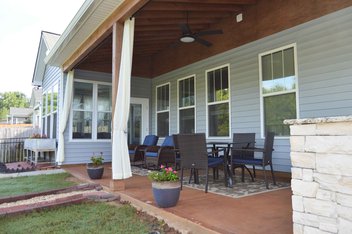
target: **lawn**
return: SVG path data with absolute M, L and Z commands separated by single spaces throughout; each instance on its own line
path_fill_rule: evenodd
M 1 233 L 34 233 L 38 234 L 43 233 L 48 233 L 52 234 L 57 233 L 105 233 L 114 233 L 145 234 L 157 229 L 163 234 L 162 223 L 158 222 L 156 226 L 154 221 L 146 220 L 142 221 L 134 208 L 127 204 L 119 205 L 111 205 L 107 203 L 99 203 L 90 202 L 58 208 L 28 214 L 6 217 L 0 217 L 0 221 Z
M 21 195 L 29 193 L 40 192 L 44 191 L 69 187 L 76 184 L 76 183 L 67 180 L 71 175 L 67 173 L 60 173 L 58 174 L 44 175 L 30 176 L 11 178 L 6 178 L 0 179 L 0 197 L 12 196 L 17 195 Z

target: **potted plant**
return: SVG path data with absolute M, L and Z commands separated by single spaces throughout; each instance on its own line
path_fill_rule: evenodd
M 154 199 L 156 203 L 159 207 L 164 208 L 171 207 L 176 205 L 179 199 L 180 194 L 181 186 L 177 172 L 170 167 L 166 167 L 162 165 L 161 166 L 159 171 L 153 171 L 148 174 L 148 178 L 152 180 L 152 187 Z
M 93 156 L 91 158 L 91 163 L 88 163 L 87 166 L 87 172 L 90 178 L 93 179 L 101 179 L 104 171 L 103 160 L 103 154 L 101 151 L 100 156 L 95 156 L 93 153 Z

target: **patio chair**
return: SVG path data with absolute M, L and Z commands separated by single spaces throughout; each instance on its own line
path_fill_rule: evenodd
M 142 145 L 129 145 L 129 151 L 130 161 L 132 165 L 137 165 L 137 164 L 141 165 L 144 164 L 144 150 L 149 146 L 154 146 L 156 145 L 158 140 L 158 136 L 154 135 L 147 135 L 144 140 Z
M 234 155 L 237 155 L 237 153 L 245 154 L 249 152 L 258 152 L 262 154 L 262 158 L 257 158 L 253 157 L 253 159 L 242 159 L 238 158 L 238 159 L 233 158 L 233 155 L 231 155 L 231 161 L 235 164 L 244 166 L 249 165 L 258 166 L 262 166 L 263 171 L 267 190 L 269 188 L 266 173 L 265 167 L 268 165 L 270 166 L 272 178 L 273 180 L 273 184 L 276 185 L 272 163 L 272 155 L 274 140 L 274 133 L 272 132 L 267 132 L 265 137 L 264 148 L 253 148 L 237 149 L 233 149 L 233 151 L 235 151 Z
M 252 165 L 253 172 L 253 176 L 252 174 L 248 167 L 242 164 L 236 164 L 236 160 L 253 160 L 254 158 L 254 151 L 245 152 L 241 151 L 236 151 L 236 149 L 250 148 L 254 148 L 255 142 L 255 133 L 234 133 L 233 136 L 233 141 L 231 149 L 231 161 L 230 159 L 231 167 L 231 171 L 235 172 L 234 171 L 234 169 L 240 167 L 242 170 L 242 182 L 244 182 L 244 173 L 245 169 L 247 170 L 251 177 L 253 182 L 256 175 L 255 171 L 255 167 L 256 166 Z
M 175 147 L 173 139 L 173 136 L 167 136 L 163 142 L 161 146 L 148 146 L 145 150 L 144 156 L 146 169 L 149 169 L 151 165 L 154 168 L 160 168 L 161 165 L 164 165 L 168 166 L 171 165 L 169 164 L 176 165 L 176 160 Z
M 208 156 L 206 140 L 204 133 L 198 133 L 194 134 L 181 134 L 175 135 L 176 141 L 177 142 L 181 160 L 181 189 L 182 189 L 184 169 L 191 169 L 191 177 L 194 173 L 195 178 L 194 178 L 197 182 L 198 169 L 205 170 L 206 180 L 205 191 L 207 194 L 208 188 L 208 167 L 213 168 L 217 167 L 221 165 L 224 166 L 224 162 L 223 157 L 211 158 L 213 159 L 209 160 Z

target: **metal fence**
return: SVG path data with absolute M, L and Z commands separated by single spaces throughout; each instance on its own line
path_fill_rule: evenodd
M 4 139 L 0 139 L 0 162 L 2 163 L 6 163 L 24 161 L 24 140 L 28 138 L 2 138 Z

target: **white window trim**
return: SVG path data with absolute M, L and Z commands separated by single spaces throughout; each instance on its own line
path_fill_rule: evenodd
M 206 135 L 207 139 L 212 139 L 216 140 L 220 139 L 224 139 L 226 140 L 231 139 L 231 134 L 232 130 L 231 123 L 231 100 L 231 78 L 230 63 L 215 67 L 205 70 L 205 90 L 206 110 Z M 229 68 L 228 69 L 228 87 L 229 99 L 224 101 L 218 101 L 209 103 L 208 100 L 208 84 L 207 73 L 218 69 L 224 68 L 225 67 Z M 220 137 L 213 136 L 209 136 L 209 122 L 208 109 L 210 105 L 222 104 L 224 103 L 228 103 L 229 109 L 229 136 L 218 136 Z
M 260 98 L 260 102 L 261 134 L 261 138 L 263 139 L 265 138 L 264 127 L 265 129 L 264 116 L 264 103 L 263 101 L 264 97 L 274 96 L 279 95 L 293 93 L 297 94 L 296 95 L 296 119 L 300 118 L 299 97 L 299 84 L 298 79 L 299 79 L 298 75 L 297 58 L 297 47 L 296 43 L 293 43 L 288 45 L 277 48 L 258 54 L 259 72 L 259 80 Z M 295 76 L 295 83 L 296 81 L 295 87 L 297 87 L 293 90 L 281 91 L 268 94 L 263 94 L 262 88 L 262 65 L 261 58 L 266 55 L 270 54 L 287 49 L 289 48 L 293 48 L 294 52 L 294 56 Z M 275 136 L 275 138 L 280 139 L 289 139 L 289 136 Z
M 193 108 L 194 110 L 194 128 L 195 134 L 197 131 L 197 123 L 196 112 L 197 114 L 196 105 L 197 101 L 196 100 L 196 74 L 194 74 L 178 79 L 177 82 L 177 133 L 180 133 L 180 110 L 190 109 Z M 185 107 L 180 107 L 179 104 L 179 97 L 180 81 L 188 79 L 193 77 L 194 79 L 194 105 Z
M 92 110 L 92 138 L 90 139 L 74 139 L 72 136 L 73 113 L 73 100 L 74 96 L 72 94 L 72 99 L 71 101 L 72 105 L 70 109 L 69 133 L 69 142 L 111 142 L 111 139 L 97 139 L 97 111 L 98 113 L 97 106 L 97 97 L 98 85 L 103 85 L 112 86 L 112 84 L 110 83 L 97 81 L 93 81 L 80 79 L 74 79 L 73 83 L 74 82 L 77 82 L 93 84 L 93 88 L 92 99 L 93 103 Z
M 162 113 L 169 112 L 169 127 L 168 131 L 170 136 L 170 120 L 171 118 L 170 113 L 171 105 L 170 107 L 171 91 L 171 82 L 167 82 L 156 86 L 155 90 L 155 94 L 156 106 L 155 105 L 156 110 L 155 121 L 156 131 L 156 135 L 158 135 L 158 113 Z M 164 85 L 169 85 L 169 106 L 168 110 L 166 110 L 158 111 L 158 98 L 157 91 L 159 87 L 166 86 Z M 159 137 L 159 139 L 163 139 L 166 137 Z
M 54 114 L 57 113 L 58 113 L 58 105 L 56 111 L 52 111 L 53 105 L 53 95 L 54 87 L 57 86 L 58 88 L 58 93 L 60 88 L 59 85 L 59 81 L 57 81 L 53 83 L 48 87 L 42 91 L 43 96 L 46 95 L 45 101 L 45 109 L 46 113 L 44 115 L 41 111 L 41 117 L 42 121 L 41 126 L 43 126 L 43 134 L 45 134 L 48 138 L 53 139 L 57 137 L 58 136 L 53 136 L 53 131 L 54 125 L 53 127 Z M 48 97 L 47 99 L 49 92 L 51 95 L 51 97 L 50 104 L 48 102 Z M 48 106 L 49 104 L 51 108 L 50 107 L 51 112 L 49 114 L 48 111 Z M 49 130 L 47 125 L 47 123 L 48 125 L 48 119 L 50 119 L 50 123 Z M 45 120 L 45 124 L 44 126 L 42 125 L 43 121 L 43 119 Z M 48 130 L 51 133 L 49 134 L 48 135 Z M 60 99 L 59 96 L 56 98 Z M 58 127 L 56 126 L 57 127 L 57 131 L 58 131 Z M 42 105 L 42 109 L 43 107 L 44 105 Z

